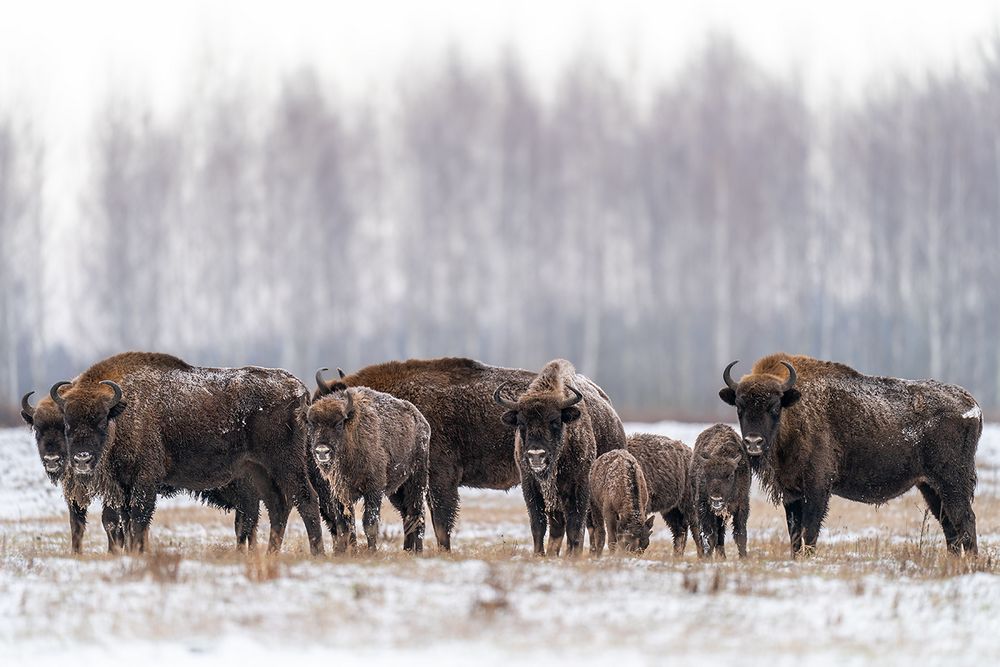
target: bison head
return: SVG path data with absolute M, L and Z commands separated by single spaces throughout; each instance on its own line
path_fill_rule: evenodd
M 306 414 L 309 448 L 318 466 L 324 470 L 329 470 L 336 455 L 343 450 L 348 422 L 355 418 L 354 390 L 346 389 L 344 391 L 329 395 L 313 403 L 309 408 Z
M 113 421 L 128 407 L 126 401 L 122 400 L 123 392 L 118 384 L 109 380 L 103 380 L 97 385 L 72 387 L 64 398 L 58 390 L 69 382 L 57 382 L 50 390 L 50 396 L 64 416 L 68 455 L 75 474 L 86 477 L 92 474 L 101 459 Z
M 710 511 L 717 516 L 726 516 L 730 508 L 738 502 L 740 490 L 737 480 L 737 472 L 743 457 L 742 452 L 710 452 L 702 451 L 699 455 L 703 460 L 702 470 L 703 478 L 703 486 Z
M 505 399 L 501 394 L 505 383 L 497 387 L 494 393 L 494 400 L 507 410 L 501 418 L 504 423 L 517 429 L 522 445 L 522 463 L 528 466 L 534 475 L 543 479 L 548 477 L 560 455 L 563 446 L 564 425 L 580 419 L 581 411 L 575 406 L 584 397 L 574 386 L 566 385 L 572 395 L 568 398 L 558 393 L 524 395 L 516 401 Z
M 726 386 L 718 393 L 723 401 L 736 407 L 744 444 L 748 454 L 753 457 L 767 454 L 777 435 L 782 410 L 796 403 L 801 397 L 800 392 L 794 388 L 797 376 L 794 368 L 789 362 L 780 362 L 788 369 L 789 375 L 788 381 L 783 381 L 773 376 L 765 374 L 758 374 L 746 377 L 738 383 L 733 380 L 730 374 L 732 367 L 739 362 L 735 361 L 726 366 L 723 376 Z
M 643 552 L 649 545 L 655 516 L 650 516 L 644 521 L 640 515 L 634 515 L 627 518 L 622 518 L 618 524 L 618 533 L 615 538 L 619 547 L 632 552 Z
M 39 455 L 46 473 L 52 483 L 56 484 L 64 476 L 68 456 L 63 417 L 56 405 L 49 398 L 43 398 L 35 408 L 31 406 L 29 400 L 33 392 L 29 392 L 21 398 L 21 417 L 32 429 Z

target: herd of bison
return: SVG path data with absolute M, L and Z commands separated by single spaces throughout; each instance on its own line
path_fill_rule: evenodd
M 383 494 L 402 516 L 404 550 L 422 551 L 425 499 L 439 547 L 448 551 L 459 508 L 459 486 L 506 490 L 521 484 L 536 554 L 559 554 L 565 536 L 569 555 L 582 552 L 585 525 L 592 553 L 600 554 L 607 540 L 610 549 L 641 551 L 648 546 L 655 515 L 660 513 L 672 532 L 674 553 L 683 554 L 690 531 L 699 556 L 725 556 L 724 535 L 728 520 L 740 557 L 746 556 L 751 476 L 785 509 L 791 556 L 814 551 L 831 494 L 870 504 L 881 504 L 917 486 L 943 530 L 948 549 L 957 554 L 977 553 L 976 521 L 972 506 L 976 480 L 975 456 L 983 418 L 975 399 L 963 388 L 930 380 L 915 381 L 864 375 L 842 364 L 783 354 L 762 357 L 740 381 L 732 378 L 733 361 L 724 371 L 720 399 L 735 407 L 742 435 L 720 423 L 699 434 L 692 448 L 674 439 L 650 434 L 627 435 L 607 393 L 564 360 L 553 360 L 537 373 L 455 358 L 381 363 L 329 381 L 318 371 L 314 393 L 289 372 L 280 369 L 195 367 L 166 354 L 129 352 L 100 361 L 71 381 L 58 381 L 34 407 L 25 394 L 20 415 L 31 427 L 49 481 L 61 485 L 69 511 L 72 551 L 80 552 L 90 501 L 100 498 L 109 551 L 144 552 L 158 496 L 187 492 L 234 515 L 238 549 L 254 548 L 261 500 L 270 517 L 269 551 L 279 551 L 292 506 L 302 518 L 313 555 L 324 552 L 323 523 L 337 552 L 358 548 L 354 507 L 363 500 L 362 526 L 368 549 L 376 549 Z

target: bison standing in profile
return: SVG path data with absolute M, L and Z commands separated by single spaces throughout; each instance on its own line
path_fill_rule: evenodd
M 302 383 L 286 371 L 253 367 L 229 369 L 195 367 L 169 355 L 133 352 L 113 356 L 92 366 L 73 382 L 56 383 L 49 394 L 62 413 L 68 442 L 68 452 L 74 475 L 109 506 L 121 511 L 129 549 L 143 552 L 159 489 L 166 487 L 199 492 L 222 487 L 249 478 L 268 509 L 271 527 L 269 551 L 279 550 L 290 510 L 295 505 L 305 524 L 312 554 L 323 552 L 319 502 L 310 478 L 301 412 L 308 401 L 308 391 Z
M 50 397 L 43 397 L 34 408 L 29 401 L 32 391 L 21 398 L 21 417 L 32 428 L 40 456 L 47 475 L 52 483 L 61 485 L 68 506 L 71 531 L 71 549 L 73 553 L 81 553 L 91 492 L 84 480 L 76 476 L 71 465 L 67 464 L 68 450 L 62 413 Z M 238 549 L 255 546 L 260 501 L 257 493 L 242 480 L 222 488 L 202 491 L 193 495 L 204 503 L 225 511 L 235 511 L 235 528 Z M 125 544 L 124 524 L 119 512 L 106 504 L 102 513 L 102 523 L 107 534 L 109 553 L 119 553 Z M 168 496 L 176 493 L 175 489 L 161 487 L 159 494 Z
M 577 373 L 570 362 L 560 359 L 548 363 L 515 402 L 502 396 L 503 383 L 494 390 L 494 400 L 507 410 L 501 420 L 515 431 L 515 460 L 520 471 L 522 490 L 528 511 L 536 554 L 545 555 L 546 523 L 550 531 L 549 550 L 558 555 L 565 532 L 569 554 L 578 554 L 582 547 L 584 526 L 587 520 L 590 501 L 589 475 L 591 466 L 598 453 L 598 443 L 606 433 L 615 433 L 613 444 L 624 445 L 624 432 L 620 420 L 601 390 L 584 376 Z M 619 449 L 623 447 L 608 447 L 605 440 L 605 449 Z
M 347 516 L 352 516 L 351 509 L 360 498 L 364 501 L 363 527 L 370 551 L 376 549 L 381 503 L 384 494 L 401 514 L 404 527 L 404 549 L 421 552 L 424 531 L 424 501 L 427 489 L 430 428 L 426 420 L 411 403 L 368 388 L 349 388 L 340 383 L 328 388 L 317 371 L 317 381 L 321 388 L 331 391 L 310 405 L 307 412 L 310 450 L 323 474 L 327 477 L 338 501 L 344 505 Z
M 750 373 L 737 382 L 729 375 L 736 362 L 729 364 L 722 375 L 726 385 L 720 392 L 721 399 L 736 408 L 746 449 L 764 486 L 784 505 L 792 554 L 814 550 L 831 494 L 867 504 L 882 504 L 917 486 L 935 517 L 940 521 L 949 551 L 977 553 L 976 520 L 972 505 L 976 481 L 975 455 L 982 428 L 982 413 L 975 399 L 963 388 L 930 380 L 915 381 L 864 375 L 845 365 L 781 353 L 758 359 Z
M 431 427 L 428 502 L 438 545 L 447 551 L 451 546 L 451 533 L 459 514 L 459 486 L 507 490 L 521 482 L 514 454 L 514 431 L 500 422 L 504 409 L 493 401 L 494 390 L 503 383 L 511 393 L 523 393 L 537 374 L 526 370 L 497 367 L 464 358 L 442 358 L 426 360 L 393 361 L 370 366 L 342 377 L 341 382 L 350 387 L 368 387 L 410 402 L 424 415 Z M 597 385 L 587 380 L 586 385 L 604 400 L 593 408 L 602 415 L 594 423 L 598 453 L 626 446 L 624 429 L 607 396 Z M 319 389 L 313 398 L 322 395 Z
M 654 516 L 648 517 L 650 498 L 646 480 L 639 462 L 626 450 L 612 450 L 597 458 L 591 467 L 590 478 L 591 551 L 595 555 L 601 555 L 607 535 L 610 552 L 620 546 L 627 551 L 644 551 L 649 545 Z
M 691 496 L 691 488 L 688 478 L 692 451 L 683 442 L 664 436 L 645 433 L 635 433 L 628 436 L 626 449 L 639 461 L 649 492 L 650 499 L 649 512 L 661 514 L 671 531 L 673 539 L 673 548 L 675 555 L 682 555 L 686 544 L 688 531 L 693 523 L 693 506 Z
M 733 536 L 741 559 L 747 556 L 747 522 L 750 510 L 751 469 L 747 454 L 743 451 L 740 438 L 732 428 L 723 424 L 716 424 L 699 434 L 694 447 L 689 474 L 694 510 L 692 517 L 699 555 L 709 557 L 715 554 L 725 559 L 724 537 L 726 520 L 732 518 Z

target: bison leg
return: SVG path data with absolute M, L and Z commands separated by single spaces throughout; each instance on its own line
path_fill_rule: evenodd
M 272 553 L 280 551 L 283 541 L 284 534 L 290 512 L 290 507 L 285 496 L 270 477 L 266 475 L 263 470 L 258 468 L 254 470 L 253 476 L 256 488 L 264 504 L 268 514 L 270 527 L 269 533 L 268 552 Z
M 667 512 L 662 513 L 663 518 L 669 527 L 673 537 L 673 549 L 675 556 L 682 556 L 686 547 L 687 533 L 689 528 L 688 523 L 684 515 L 679 508 L 675 508 Z
M 404 550 L 411 551 L 418 553 L 422 551 L 422 544 L 425 528 L 424 499 L 426 492 L 426 480 L 417 476 L 405 482 L 398 494 L 400 505 L 396 507 L 401 511 L 404 527 Z
M 75 554 L 81 553 L 83 536 L 86 528 L 87 514 L 87 507 L 82 507 L 73 500 L 68 500 L 67 503 L 69 513 L 69 517 L 71 536 L 71 552 Z
M 132 552 L 145 553 L 149 526 L 155 511 L 157 485 L 145 485 L 138 487 L 134 487 L 129 495 L 126 511 L 128 515 L 128 549 Z
M 450 536 L 457 518 L 460 502 L 458 492 L 460 476 L 459 472 L 450 470 L 448 466 L 444 466 L 446 471 L 432 469 L 429 482 L 428 495 L 428 503 L 435 534 L 439 548 L 450 552 Z
M 566 530 L 566 515 L 561 511 L 547 512 L 549 537 L 547 548 L 547 554 L 557 556 L 560 554 L 562 543 Z
M 790 540 L 791 556 L 795 557 L 802 548 L 802 532 L 803 528 L 802 515 L 802 499 L 797 499 L 784 504 L 786 516 L 786 522 Z
M 589 494 L 587 488 L 577 488 L 572 496 L 567 501 L 565 507 L 565 521 L 567 545 L 567 554 L 572 555 L 578 555 L 582 552 L 584 539 L 584 530 L 589 503 Z
M 334 497 L 329 482 L 320 472 L 313 458 L 309 455 L 307 462 L 310 481 L 317 495 L 320 514 L 334 542 L 335 548 L 341 543 L 340 532 L 346 525 L 343 515 L 343 507 Z M 351 538 L 356 537 L 351 532 Z M 348 543 L 344 537 L 344 544 Z M 351 541 L 352 545 L 356 538 Z
M 733 515 L 733 539 L 737 546 L 740 559 L 747 557 L 747 523 L 749 512 L 749 506 L 738 508 Z
M 699 556 L 703 558 L 710 558 L 715 551 L 718 540 L 718 530 L 717 517 L 709 511 L 705 503 L 703 508 L 699 509 L 698 528 Z
M 522 477 L 522 492 L 525 502 L 531 529 L 535 554 L 545 556 L 545 551 L 544 541 L 547 528 L 547 519 L 544 504 L 544 499 L 533 478 Z
M 603 514 L 598 506 L 592 503 L 588 520 L 589 522 L 588 526 L 590 538 L 591 550 L 592 555 L 599 557 L 603 551 L 606 539 L 606 532 Z
M 255 494 L 252 499 L 248 497 L 241 497 L 241 507 L 237 508 L 235 512 L 234 529 L 236 534 L 238 550 L 246 550 L 253 551 L 256 547 L 256 532 L 260 513 L 259 500 Z
M 815 550 L 821 528 L 828 511 L 829 493 L 821 496 L 810 496 L 802 499 L 802 527 L 804 547 L 807 553 L 811 553 Z
M 277 480 L 279 488 L 286 498 L 290 498 L 304 524 L 307 533 L 311 554 L 315 556 L 324 553 L 318 497 L 308 479 L 306 470 L 285 470 Z
M 364 505 L 364 510 L 362 520 L 363 529 L 366 536 L 368 549 L 371 551 L 377 550 L 377 539 L 380 516 L 380 511 L 382 494 L 379 492 L 370 492 L 363 495 Z
M 942 511 L 952 523 L 955 531 L 955 540 L 948 545 L 951 552 L 958 554 L 963 550 L 968 554 L 978 554 L 976 519 L 971 502 L 971 498 L 951 493 L 943 489 L 941 494 L 942 502 Z
M 117 554 L 121 552 L 125 545 L 125 531 L 122 519 L 122 514 L 115 508 L 105 505 L 102 512 L 102 524 L 108 537 L 108 552 L 112 554 Z
M 940 497 L 934 489 L 924 482 L 917 483 L 917 487 L 923 496 L 931 512 L 940 523 L 945 536 L 946 544 L 950 549 L 953 544 L 958 544 L 958 535 L 957 531 L 946 514 L 942 512 L 942 502 Z
M 725 546 L 725 519 L 718 516 L 714 516 L 716 543 L 714 551 L 715 555 L 722 559 L 726 559 Z

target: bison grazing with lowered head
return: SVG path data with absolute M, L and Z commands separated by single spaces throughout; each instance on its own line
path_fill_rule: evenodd
M 715 554 L 725 559 L 724 536 L 726 519 L 732 517 L 733 535 L 741 559 L 747 556 L 747 524 L 750 508 L 751 469 L 747 454 L 743 451 L 740 438 L 732 428 L 723 424 L 717 424 L 703 431 L 696 440 L 690 466 L 691 495 L 694 507 L 692 524 L 700 556 L 709 557 Z
M 230 369 L 194 367 L 177 358 L 162 354 L 132 352 L 113 356 L 90 367 L 72 383 L 56 383 L 49 394 L 64 416 L 70 462 L 75 476 L 108 505 L 122 512 L 129 549 L 143 552 L 158 490 L 164 487 L 197 491 L 216 489 L 242 479 L 250 479 L 269 512 L 271 528 L 269 550 L 280 550 L 287 518 L 294 504 L 305 524 L 313 554 L 323 551 L 317 495 L 310 481 L 304 427 L 300 413 L 308 402 L 308 391 L 302 383 L 286 371 L 253 367 Z
M 660 513 L 671 530 L 675 555 L 682 555 L 687 541 L 687 534 L 693 523 L 691 489 L 688 478 L 692 450 L 682 442 L 665 436 L 642 433 L 628 435 L 627 448 L 640 464 L 649 492 L 649 513 Z
M 310 450 L 323 474 L 327 477 L 336 497 L 346 508 L 345 516 L 352 516 L 351 509 L 360 498 L 364 501 L 363 525 L 369 549 L 376 550 L 381 502 L 384 493 L 402 516 L 404 529 L 404 550 L 421 551 L 424 531 L 424 501 L 427 490 L 430 427 L 424 417 L 411 403 L 368 388 L 347 388 L 345 384 L 326 385 L 321 376 L 322 370 L 317 372 L 317 382 L 324 395 L 310 405 L 306 415 Z M 346 534 L 341 528 L 341 548 Z
M 624 431 L 620 420 L 601 390 L 585 376 L 578 374 L 569 362 L 561 359 L 549 362 L 516 401 L 502 397 L 503 383 L 494 390 L 494 400 L 507 410 L 502 416 L 502 422 L 515 429 L 515 460 L 520 471 L 522 490 L 527 506 L 536 554 L 545 555 L 544 541 L 547 523 L 550 534 L 549 550 L 558 555 L 565 531 L 569 554 L 580 553 L 590 502 L 589 473 L 598 452 L 597 443 L 607 434 L 614 434 L 610 443 L 624 445 Z M 608 447 L 605 440 L 605 449 L 619 449 L 623 447 Z
M 949 551 L 977 553 L 976 521 L 972 506 L 976 480 L 975 455 L 982 428 L 982 414 L 974 398 L 963 388 L 930 380 L 915 381 L 864 375 L 845 365 L 779 353 L 760 359 L 738 383 L 731 378 L 732 362 L 722 373 L 726 386 L 719 393 L 724 402 L 736 406 L 744 445 L 764 486 L 784 505 L 792 554 L 815 547 L 831 494 L 867 504 L 882 504 L 916 485 L 942 527 Z
M 590 484 L 591 550 L 594 555 L 601 555 L 607 535 L 610 552 L 620 546 L 627 551 L 644 551 L 648 546 L 655 516 L 647 517 L 650 501 L 646 480 L 639 462 L 627 450 L 613 450 L 598 457 L 592 465 L 589 478 Z
M 86 484 L 74 474 L 73 467 L 67 464 L 68 454 L 63 415 L 50 397 L 43 397 L 34 408 L 29 400 L 34 391 L 22 396 L 21 417 L 32 429 L 45 471 L 52 483 L 61 485 L 68 506 L 71 531 L 71 549 L 73 553 L 81 553 L 91 493 Z M 194 495 L 204 503 L 225 511 L 235 510 L 235 529 L 238 548 L 254 547 L 259 513 L 259 499 L 255 491 L 244 482 L 235 482 L 226 487 L 198 492 Z M 118 553 L 125 544 L 124 525 L 118 510 L 105 505 L 102 515 L 102 523 L 108 536 L 108 549 L 110 553 Z M 176 493 L 175 489 L 160 487 L 159 494 L 168 496 Z
M 514 431 L 500 422 L 504 409 L 493 401 L 494 390 L 503 383 L 512 394 L 524 392 L 536 374 L 526 370 L 497 367 L 462 358 L 441 359 L 396 361 L 373 365 L 342 377 L 341 382 L 350 387 L 368 387 L 410 402 L 424 415 L 431 427 L 429 466 L 428 503 L 438 545 L 449 550 L 451 533 L 458 515 L 460 486 L 507 490 L 521 482 L 514 455 Z M 587 382 L 605 401 L 599 409 L 605 417 L 595 423 L 598 452 L 625 447 L 625 432 L 606 395 L 595 384 Z M 319 389 L 313 398 L 322 395 Z

